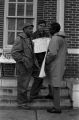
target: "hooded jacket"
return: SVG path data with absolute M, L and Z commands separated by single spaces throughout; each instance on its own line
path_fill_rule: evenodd
M 34 61 L 33 47 L 33 45 L 30 38 L 29 39 L 25 33 L 20 33 L 22 34 L 19 34 L 15 41 L 11 51 L 12 56 L 16 62 L 16 63 L 23 62 L 23 63 L 27 69 L 32 68 Z

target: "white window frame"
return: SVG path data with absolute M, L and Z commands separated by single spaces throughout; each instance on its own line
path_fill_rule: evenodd
M 7 35 L 8 29 L 7 25 L 7 21 L 8 7 L 8 0 L 5 0 L 5 4 L 4 13 L 4 27 L 3 34 L 4 32 L 3 37 L 3 50 L 6 51 L 10 51 L 12 47 L 12 45 L 8 45 L 7 42 L 8 38 Z M 37 15 L 37 0 L 33 0 L 33 5 L 34 3 L 33 10 L 33 17 L 34 19 L 33 23 L 34 27 L 33 31 L 37 30 L 36 29 Z
M 64 2 L 66 1 L 62 0 L 57 0 L 57 13 L 56 20 L 59 24 L 60 22 L 61 27 L 61 31 L 64 31 Z
M 64 8 L 65 10 L 64 6 L 65 2 L 64 4 L 65 0 L 57 0 L 57 12 L 56 21 L 60 23 L 61 27 L 61 31 L 64 31 Z M 68 48 L 68 53 L 71 54 L 79 54 L 79 48 Z

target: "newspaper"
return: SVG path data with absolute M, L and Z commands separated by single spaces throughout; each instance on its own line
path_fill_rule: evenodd
M 50 39 L 51 38 L 42 37 L 44 38 L 38 38 L 33 40 L 34 46 L 34 52 L 37 53 L 46 52 L 47 51 L 47 47 L 49 43 Z
M 46 76 L 44 69 L 45 65 L 46 56 L 49 43 L 50 39 L 51 38 L 47 38 L 43 37 L 45 38 L 41 38 L 35 39 L 33 40 L 34 44 L 34 52 L 37 53 L 46 52 L 44 59 L 42 63 L 41 69 L 39 74 L 39 78 L 40 76 L 41 78 Z

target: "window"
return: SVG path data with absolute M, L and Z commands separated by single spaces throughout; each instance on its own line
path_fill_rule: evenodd
M 5 6 L 4 21 L 4 38 L 3 49 L 9 49 L 10 47 L 10 50 L 12 46 L 14 42 L 14 41 L 16 38 L 18 34 L 22 32 L 22 28 L 23 24 L 27 22 L 35 24 L 34 25 L 34 31 L 36 28 L 36 23 L 37 19 L 36 21 L 37 13 L 36 14 L 37 10 L 37 0 L 5 0 Z

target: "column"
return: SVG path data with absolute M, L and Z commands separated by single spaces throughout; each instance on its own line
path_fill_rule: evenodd
M 57 0 L 57 14 L 56 19 L 59 24 L 60 22 L 61 27 L 61 31 L 64 31 L 64 0 Z

